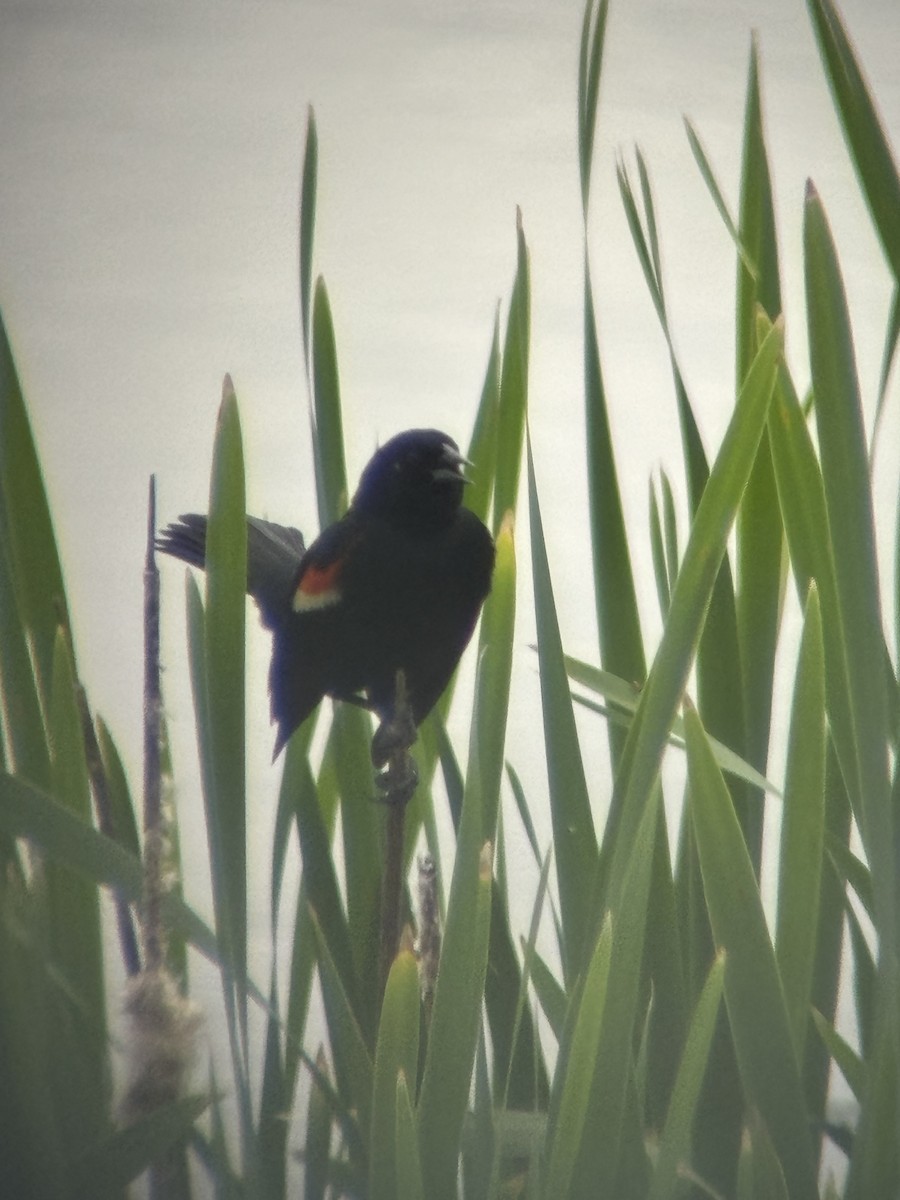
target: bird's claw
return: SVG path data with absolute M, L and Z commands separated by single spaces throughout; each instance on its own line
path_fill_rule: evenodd
M 387 767 L 376 774 L 375 781 L 378 792 L 377 799 L 384 804 L 406 804 L 411 800 L 419 781 L 418 768 L 412 756 L 405 750 L 393 755 Z
M 375 780 L 382 803 L 406 805 L 414 793 L 418 782 L 418 771 L 410 750 L 417 738 L 416 728 L 406 693 L 403 671 L 398 671 L 395 713 L 378 727 L 372 741 L 371 752 L 372 760 L 377 772 Z
M 373 737 L 371 748 L 372 764 L 379 770 L 387 765 L 393 758 L 406 755 L 417 739 L 416 727 L 407 705 L 398 714 L 379 725 Z

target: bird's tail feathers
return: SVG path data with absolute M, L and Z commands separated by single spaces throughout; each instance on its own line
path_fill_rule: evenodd
M 272 628 L 290 612 L 290 595 L 305 548 L 303 537 L 298 530 L 254 517 L 247 517 L 247 547 L 248 551 L 247 592 L 258 604 L 264 624 Z M 184 515 L 161 531 L 155 543 L 158 550 L 199 568 L 205 567 L 207 527 L 207 516 L 191 513 Z

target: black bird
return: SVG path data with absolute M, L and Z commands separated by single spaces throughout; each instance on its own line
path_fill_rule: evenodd
M 275 755 L 325 695 L 366 705 L 385 723 L 393 718 L 396 672 L 403 669 L 412 717 L 417 726 L 437 702 L 472 634 L 483 601 L 490 590 L 495 551 L 491 536 L 480 520 L 462 505 L 465 460 L 451 437 L 436 430 L 409 430 L 392 438 L 376 452 L 364 470 L 349 510 L 306 548 L 300 531 L 248 516 L 247 590 L 257 603 L 263 624 L 274 633 L 269 682 L 272 719 L 277 725 Z M 207 517 L 189 513 L 167 527 L 156 540 L 157 549 L 199 567 L 204 567 Z

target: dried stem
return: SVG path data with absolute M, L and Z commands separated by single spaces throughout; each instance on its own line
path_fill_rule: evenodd
M 418 941 L 420 986 L 425 1015 L 426 1025 L 430 1022 L 440 958 L 441 941 L 440 911 L 438 902 L 436 865 L 432 855 L 426 854 L 418 860 L 419 922 L 419 937 Z
M 133 1123 L 183 1094 L 184 1084 L 192 1062 L 197 1032 L 201 1021 L 199 1009 L 184 997 L 166 965 L 167 939 L 161 908 L 166 890 L 164 871 L 168 833 L 162 800 L 160 652 L 160 582 L 155 560 L 155 480 L 150 477 L 147 548 L 144 575 L 144 878 L 142 913 L 143 970 L 129 983 L 125 1008 L 131 1018 L 130 1079 L 122 1107 L 123 1121 Z M 151 1200 L 170 1200 L 190 1194 L 184 1146 L 177 1144 L 164 1151 L 149 1167 L 148 1189 Z
M 144 888 L 142 926 L 145 966 L 148 971 L 155 971 L 162 967 L 165 956 L 165 935 L 162 922 L 161 907 L 163 889 L 163 850 L 165 842 L 162 807 L 161 752 L 160 628 L 160 584 L 154 549 L 156 517 L 155 478 L 151 477 L 149 490 L 147 548 L 144 575 L 144 793 Z

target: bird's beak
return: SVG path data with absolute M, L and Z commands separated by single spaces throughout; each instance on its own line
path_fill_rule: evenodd
M 462 482 L 466 484 L 471 482 L 464 472 L 464 467 L 470 467 L 474 465 L 457 450 L 448 445 L 444 450 L 443 458 L 447 465 L 435 469 L 432 474 L 435 481 Z

